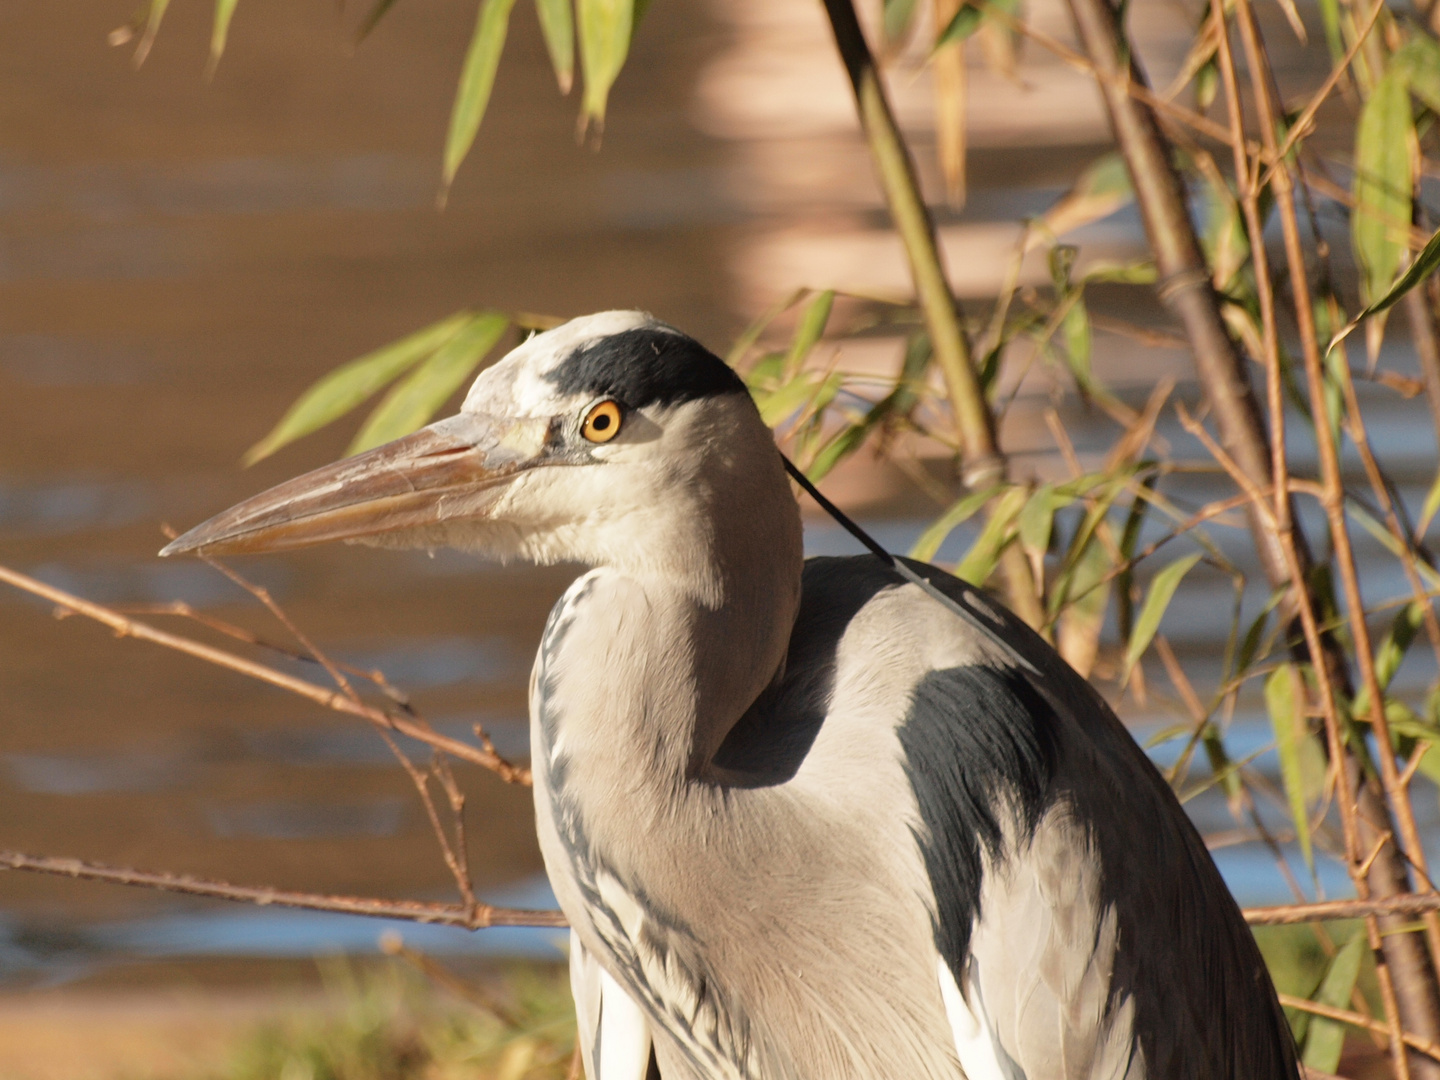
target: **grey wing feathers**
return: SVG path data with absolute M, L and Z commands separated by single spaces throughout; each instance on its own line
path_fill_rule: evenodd
M 572 930 L 570 950 L 570 973 L 577 1020 L 577 1033 L 586 1074 L 589 1080 L 647 1080 L 652 1067 L 652 1039 L 648 1021 L 640 1008 L 585 948 Z
M 932 670 L 914 687 L 909 711 L 897 731 L 922 824 L 916 832 L 933 892 L 935 944 L 957 986 L 1007 1054 L 1030 1079 L 1151 1077 L 1157 1080 L 1293 1080 L 1298 1075 L 1293 1042 L 1252 935 L 1192 824 L 1166 783 L 1101 697 L 1038 636 L 996 601 L 933 567 L 911 562 L 910 567 L 976 612 L 989 638 L 1002 640 L 1023 662 L 985 661 Z M 807 562 L 805 594 L 862 594 L 893 588 L 903 580 L 871 558 Z M 917 589 L 914 602 L 931 604 Z

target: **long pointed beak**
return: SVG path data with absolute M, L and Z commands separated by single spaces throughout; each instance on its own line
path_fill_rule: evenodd
M 509 479 L 542 459 L 547 426 L 540 420 L 493 421 L 462 413 L 377 448 L 307 473 L 233 506 L 177 538 L 159 552 L 162 557 L 181 553 L 228 554 L 282 551 L 332 541 L 358 538 L 482 514 Z

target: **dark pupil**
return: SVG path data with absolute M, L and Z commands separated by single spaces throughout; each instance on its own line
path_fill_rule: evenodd
M 607 413 L 602 413 L 593 418 L 593 428 L 597 431 L 605 431 L 610 426 L 611 418 Z

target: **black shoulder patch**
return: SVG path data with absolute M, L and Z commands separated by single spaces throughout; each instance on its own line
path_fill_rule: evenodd
M 655 405 L 671 405 L 724 394 L 746 392 L 746 385 L 731 368 L 693 339 L 673 331 L 642 326 L 594 340 L 576 349 L 547 376 L 562 394 L 610 395 L 632 409 Z
M 963 972 L 974 918 L 979 912 L 984 848 L 992 858 L 1000 856 L 1003 834 L 997 811 L 1007 805 L 1017 812 L 1027 833 L 1035 827 L 1051 797 L 1060 733 L 1058 719 L 1020 672 L 978 665 L 931 671 L 914 689 L 910 712 L 897 732 L 925 831 L 917 837 L 936 900 L 935 942 L 952 972 Z

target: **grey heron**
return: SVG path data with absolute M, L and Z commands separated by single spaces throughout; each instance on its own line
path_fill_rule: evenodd
M 1042 640 L 989 595 L 922 563 L 897 569 L 871 557 L 803 559 L 800 512 L 777 448 L 738 375 L 694 340 L 640 312 L 610 312 L 578 319 L 527 340 L 477 378 L 459 413 L 394 442 L 289 481 L 223 512 L 171 543 L 161 554 L 277 551 L 332 540 L 467 550 L 487 556 L 589 565 L 553 608 L 540 644 L 529 693 L 538 840 L 557 897 L 572 926 L 571 973 L 586 1069 L 592 1080 L 804 1080 L 1280 1080 L 1297 1076 L 1292 1038 L 1253 938 L 1197 833 L 1166 784 L 1103 699 Z

